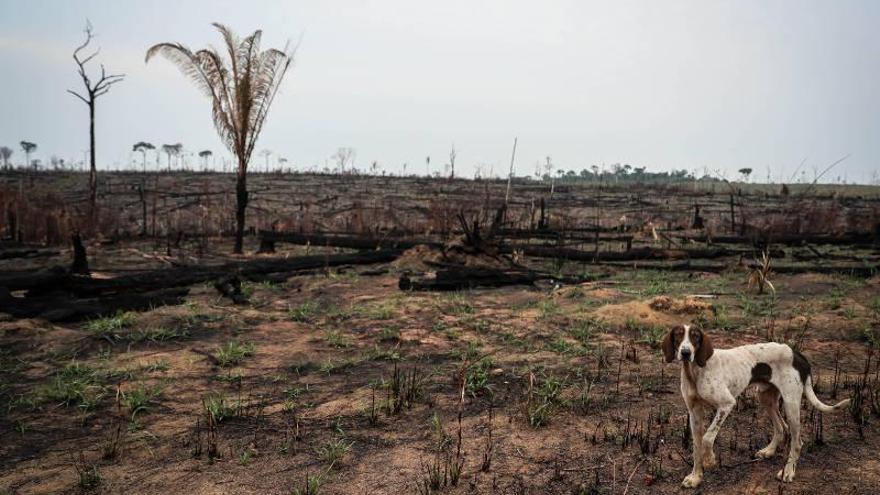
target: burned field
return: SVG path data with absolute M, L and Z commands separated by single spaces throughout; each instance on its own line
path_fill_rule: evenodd
M 18 225 L 4 249 L 0 369 L 0 493 L 418 493 L 613 494 L 682 493 L 681 480 L 690 470 L 690 437 L 679 387 L 679 367 L 663 361 L 658 345 L 670 325 L 700 323 L 720 348 L 765 341 L 787 342 L 810 358 L 817 392 L 822 400 L 853 398 L 852 408 L 833 415 L 802 408 L 804 447 L 795 482 L 783 485 L 775 479 L 788 448 L 769 460 L 752 460 L 772 434 L 752 392 L 742 396 L 715 443 L 721 466 L 707 472 L 700 490 L 707 493 L 873 493 L 880 482 L 880 284 L 877 241 L 878 203 L 875 189 L 808 190 L 795 188 L 782 196 L 776 187 L 687 184 L 657 187 L 557 185 L 552 197 L 543 183 L 514 183 L 507 208 L 503 207 L 507 183 L 371 177 L 255 175 L 246 256 L 228 256 L 230 214 L 221 197 L 229 179 L 217 174 L 116 175 L 104 182 L 101 223 L 81 233 L 90 275 L 71 274 L 70 221 L 85 196 L 80 175 L 5 175 L 4 219 L 13 211 Z M 31 181 L 28 199 L 19 196 L 19 181 Z

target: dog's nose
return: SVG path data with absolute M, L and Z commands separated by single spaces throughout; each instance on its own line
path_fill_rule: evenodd
M 681 356 L 683 361 L 690 361 L 691 354 L 691 350 L 684 348 L 686 349 L 681 349 Z

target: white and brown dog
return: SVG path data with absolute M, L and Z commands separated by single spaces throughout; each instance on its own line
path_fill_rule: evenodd
M 681 391 L 688 410 L 693 443 L 693 471 L 681 482 L 684 487 L 694 488 L 700 484 L 704 469 L 710 469 L 716 465 L 713 445 L 722 424 L 734 407 L 738 396 L 752 383 L 758 387 L 760 403 L 766 411 L 773 426 L 773 435 L 770 443 L 755 454 L 759 458 L 773 457 L 784 438 L 785 425 L 779 411 L 780 396 L 790 432 L 791 442 L 787 464 L 776 476 L 784 482 L 793 481 L 801 448 L 800 427 L 800 412 L 801 398 L 804 394 L 812 406 L 823 412 L 830 412 L 845 406 L 849 403 L 848 399 L 831 406 L 822 403 L 816 396 L 812 386 L 810 364 L 802 354 L 787 345 L 776 343 L 746 345 L 730 349 L 714 349 L 708 336 L 695 326 L 684 325 L 673 328 L 665 337 L 662 346 L 666 362 L 681 361 Z M 704 416 L 709 407 L 717 410 L 708 430 L 704 423 Z

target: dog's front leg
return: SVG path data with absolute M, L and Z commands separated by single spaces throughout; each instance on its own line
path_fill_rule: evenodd
M 705 469 L 712 469 L 716 464 L 716 458 L 714 452 L 714 443 L 717 436 L 723 423 L 735 406 L 735 400 L 731 395 L 719 403 L 717 410 L 712 422 L 701 439 L 703 452 L 703 465 Z
M 703 472 L 703 437 L 704 423 L 702 407 L 695 402 L 689 405 L 689 424 L 692 436 L 693 452 L 693 467 L 692 471 L 682 482 L 682 486 L 689 488 L 695 488 L 701 483 Z

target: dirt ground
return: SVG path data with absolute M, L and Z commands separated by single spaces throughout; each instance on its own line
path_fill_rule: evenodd
M 397 288 L 399 264 L 342 269 L 290 278 L 283 284 L 248 284 L 249 303 L 237 306 L 219 297 L 210 285 L 193 287 L 186 304 L 72 324 L 4 318 L 0 326 L 0 493 L 381 494 L 413 493 L 608 494 L 689 493 L 679 485 L 690 469 L 690 443 L 685 409 L 678 390 L 679 366 L 663 362 L 658 344 L 671 324 L 700 322 L 719 348 L 772 340 L 797 345 L 812 362 L 818 396 L 826 402 L 859 396 L 864 399 L 853 409 L 820 416 L 805 403 L 802 412 L 804 446 L 795 482 L 783 485 L 775 479 L 788 448 L 766 461 L 751 460 L 770 438 L 769 422 L 758 414 L 754 392 L 743 394 L 715 444 L 721 466 L 707 472 L 697 493 L 742 494 L 875 494 L 880 483 L 880 358 L 880 280 L 809 274 L 773 277 L 777 295 L 748 292 L 744 273 L 703 274 L 616 269 L 597 282 L 564 286 L 515 287 L 448 293 L 403 292 Z M 144 263 L 163 263 L 145 255 Z

